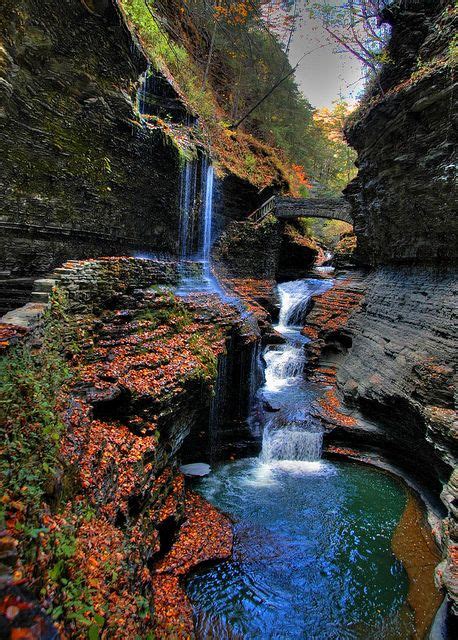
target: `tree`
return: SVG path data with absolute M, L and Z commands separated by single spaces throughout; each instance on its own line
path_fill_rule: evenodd
M 314 121 L 324 136 L 324 146 L 319 153 L 319 180 L 325 184 L 330 190 L 340 192 L 356 174 L 356 169 L 354 163 L 356 156 L 355 152 L 348 146 L 344 139 L 343 130 L 346 120 L 351 112 L 349 105 L 344 101 L 340 101 L 335 104 L 333 111 L 325 108 L 314 112 Z
M 385 49 L 389 35 L 389 27 L 381 23 L 381 13 L 391 0 L 337 0 L 337 2 L 305 0 L 304 5 L 311 17 L 320 19 L 326 31 L 343 50 L 349 52 L 359 60 L 370 75 L 375 76 L 382 62 L 386 61 Z

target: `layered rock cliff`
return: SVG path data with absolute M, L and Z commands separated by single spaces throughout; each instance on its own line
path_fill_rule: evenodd
M 351 202 L 360 259 L 369 264 L 404 263 L 450 263 L 457 258 L 456 194 L 454 176 L 454 143 L 453 132 L 456 121 L 456 94 L 453 90 L 455 82 L 453 69 L 456 62 L 456 46 L 452 40 L 456 24 L 456 12 L 451 1 L 443 0 L 394 2 L 384 11 L 383 18 L 393 29 L 387 52 L 389 61 L 382 69 L 379 80 L 367 94 L 360 107 L 351 118 L 346 129 L 347 140 L 358 152 L 358 176 L 345 190 Z
M 71 0 L 61 2 L 26 0 L 15 2 L 7 0 L 2 6 L 1 19 L 2 44 L 0 61 L 2 110 L 1 115 L 2 193 L 0 262 L 3 275 L 24 276 L 45 273 L 65 259 L 151 250 L 173 251 L 176 247 L 179 211 L 179 160 L 177 151 L 165 142 L 160 132 L 150 132 L 140 126 L 135 110 L 135 96 L 140 74 L 146 69 L 148 62 L 128 31 L 114 2 L 110 0 L 87 3 Z
M 6 526 L 0 538 L 0 628 L 5 637 L 55 638 L 56 630 L 42 612 L 47 608 L 63 637 L 148 637 L 154 628 L 155 637 L 189 638 L 193 635 L 192 609 L 182 588 L 182 578 L 199 563 L 231 554 L 232 530 L 228 519 L 186 488 L 178 467 L 180 459 L 208 458 L 219 442 L 215 428 L 236 432 L 249 407 L 248 385 L 242 384 L 257 341 L 256 323 L 247 324 L 236 310 L 211 295 L 196 296 L 186 302 L 173 296 L 170 289 L 178 279 L 177 263 L 124 258 L 107 258 L 98 260 L 68 262 L 54 273 L 50 312 L 41 301 L 41 321 L 22 336 L 16 348 L 9 347 L 1 362 L 2 383 L 8 388 L 5 445 L 2 455 L 2 472 L 6 461 L 9 471 L 1 505 Z
M 453 67 L 457 52 L 452 35 L 457 14 L 452 2 L 393 2 L 384 12 L 383 19 L 392 26 L 392 34 L 388 50 L 389 61 L 382 69 L 379 81 L 368 93 L 360 108 L 347 124 L 346 137 L 358 152 L 359 174 L 345 191 L 353 207 L 359 260 L 376 268 L 365 283 L 366 296 L 341 333 L 345 356 L 341 358 L 337 381 L 342 397 L 366 417 L 379 421 L 381 440 L 386 448 L 439 493 L 457 463 L 457 436 L 453 399 L 456 355 L 456 230 L 452 127 L 456 116 Z M 439 570 L 438 579 L 446 588 L 455 608 L 458 589 L 456 515 L 449 499 L 445 499 L 451 519 L 445 520 L 443 542 L 447 571 Z M 327 342 L 332 343 L 339 336 L 333 335 Z

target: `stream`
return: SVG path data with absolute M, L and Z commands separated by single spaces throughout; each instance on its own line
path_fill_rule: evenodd
M 425 636 L 419 632 L 417 616 L 409 605 L 411 583 L 402 563 L 393 552 L 393 540 L 405 519 L 403 515 L 412 496 L 399 480 L 373 467 L 353 463 L 322 460 L 323 428 L 311 415 L 310 406 L 322 390 L 305 380 L 305 344 L 308 340 L 301 332 L 314 295 L 322 294 L 334 285 L 332 266 L 322 266 L 315 269 L 316 277 L 280 283 L 278 287 L 280 306 L 278 324 L 274 327 L 283 340 L 266 346 L 262 355 L 263 385 L 258 391 L 250 422 L 251 431 L 263 444 L 258 457 L 217 464 L 210 475 L 194 482 L 194 488 L 234 520 L 234 547 L 231 559 L 219 564 L 201 567 L 187 579 L 187 592 L 194 609 L 196 636 L 201 639 L 297 639 L 324 640 L 369 639 L 399 640 Z M 199 163 L 190 160 L 183 169 L 179 247 L 184 271 L 176 294 L 216 293 L 222 300 L 239 308 L 243 317 L 248 316 L 242 302 L 225 292 L 211 271 L 211 259 L 214 176 L 212 164 L 204 156 Z M 186 273 L 186 261 L 191 259 L 203 265 L 199 273 Z M 433 606 L 423 616 L 423 628 L 430 623 Z M 416 523 L 411 529 L 414 537 L 419 535 Z
M 264 383 L 258 394 L 257 427 L 262 435 L 262 450 L 257 458 L 248 458 L 218 465 L 209 476 L 196 482 L 196 490 L 233 519 L 235 536 L 234 551 L 230 560 L 199 570 L 188 579 L 187 592 L 194 607 L 197 638 L 291 639 L 410 638 L 414 633 L 414 615 L 407 603 L 409 584 L 407 573 L 392 551 L 391 542 L 407 503 L 408 491 L 398 480 L 372 467 L 344 462 L 321 460 L 322 430 L 309 415 L 309 407 L 317 392 L 304 378 L 305 356 L 303 346 L 307 340 L 300 332 L 313 295 L 324 292 L 334 284 L 331 279 L 306 279 L 279 284 L 278 289 L 281 305 L 277 330 L 285 340 L 284 344 L 268 345 L 263 353 Z

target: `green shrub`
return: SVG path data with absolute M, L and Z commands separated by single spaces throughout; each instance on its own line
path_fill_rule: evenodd
M 24 533 L 26 538 L 34 539 L 40 533 L 36 529 L 38 509 L 45 493 L 46 485 L 55 473 L 59 465 L 58 454 L 59 442 L 64 426 L 58 412 L 59 391 L 71 376 L 68 360 L 69 354 L 78 351 L 78 329 L 66 312 L 67 302 L 65 297 L 56 291 L 51 298 L 51 306 L 44 318 L 44 331 L 41 348 L 36 349 L 26 342 L 17 346 L 0 359 L 0 435 L 3 445 L 0 456 L 0 474 L 6 494 L 15 499 L 20 498 L 27 507 L 27 527 Z

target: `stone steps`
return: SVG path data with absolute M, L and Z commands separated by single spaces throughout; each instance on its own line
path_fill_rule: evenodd
M 0 318 L 9 311 L 22 306 L 29 302 L 35 281 L 34 278 L 2 278 L 0 281 Z

